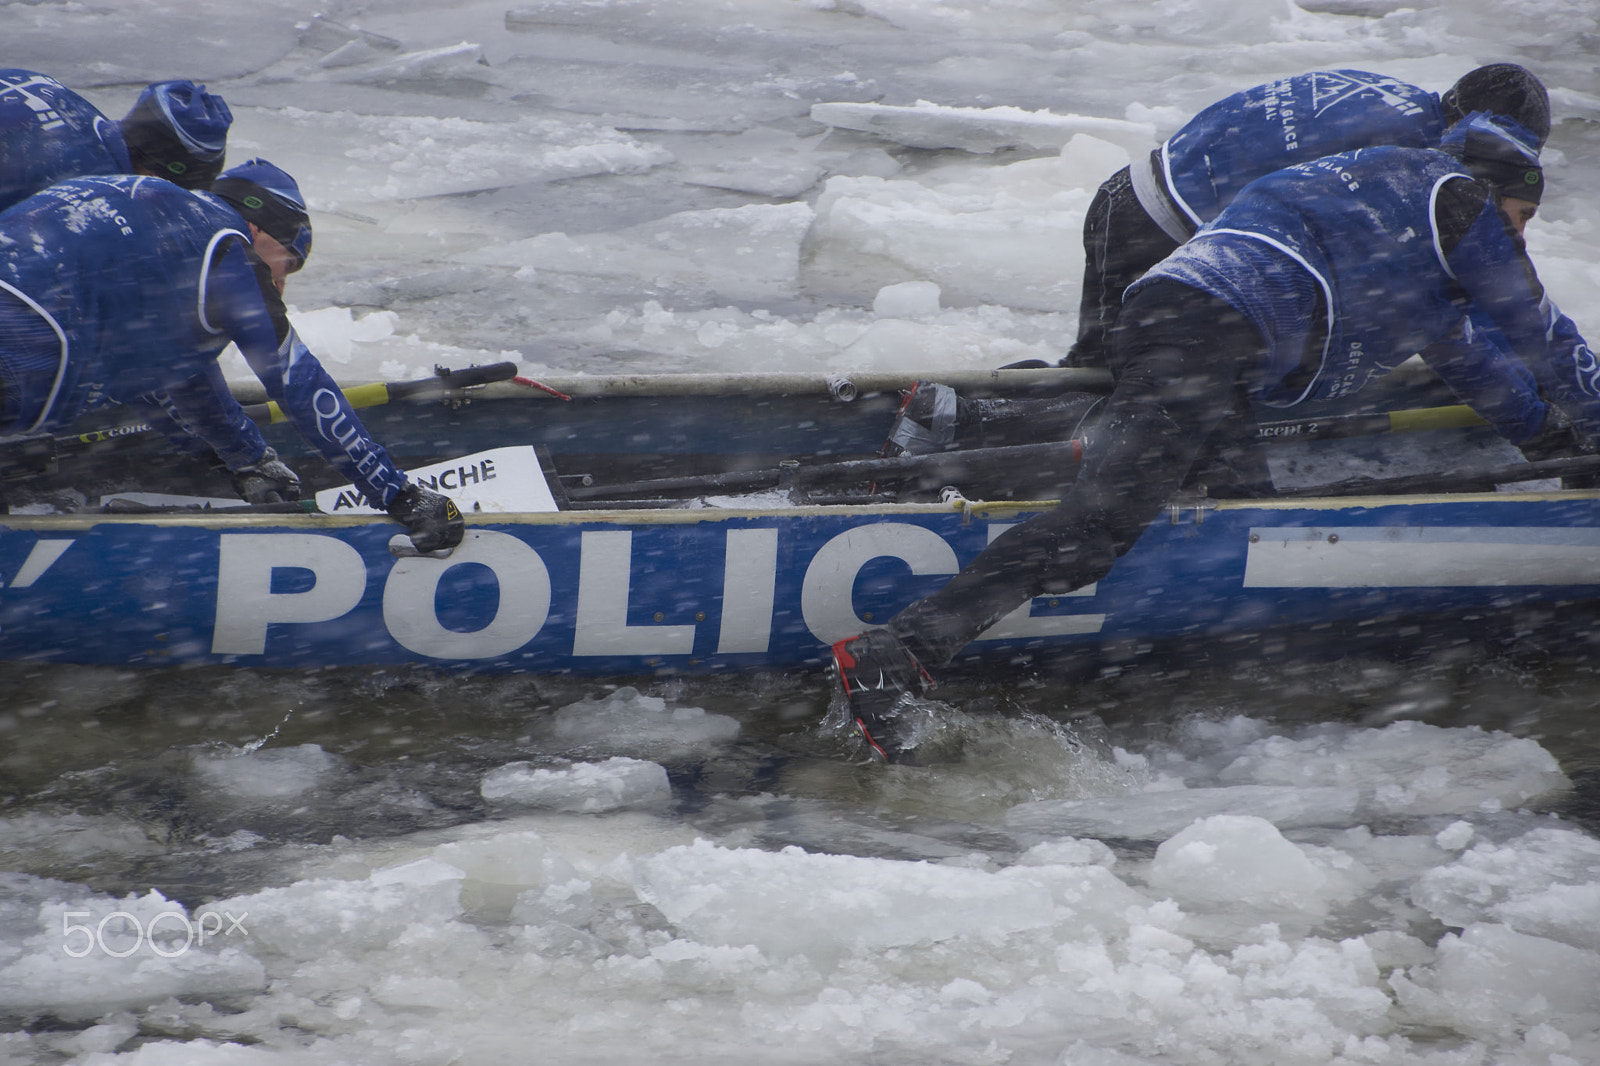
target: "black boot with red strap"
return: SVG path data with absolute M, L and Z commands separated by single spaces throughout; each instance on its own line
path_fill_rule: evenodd
M 934 684 L 933 679 L 903 642 L 885 629 L 873 629 L 833 644 L 832 649 L 836 671 L 844 692 L 852 720 L 873 751 L 890 763 L 911 763 L 915 761 L 912 750 L 904 746 L 906 740 L 904 724 L 910 725 L 899 713 L 902 696 L 920 696 Z

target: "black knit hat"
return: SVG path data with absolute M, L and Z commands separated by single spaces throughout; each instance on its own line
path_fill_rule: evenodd
M 1446 125 L 1454 125 L 1473 112 L 1484 112 L 1511 118 L 1533 134 L 1541 150 L 1551 129 L 1550 107 L 1547 89 L 1532 72 L 1516 64 L 1502 63 L 1479 67 L 1465 74 L 1441 97 Z
M 161 82 L 147 86 L 127 115 L 118 124 L 133 161 L 148 171 L 190 189 L 207 189 L 223 168 L 227 133 L 233 117 L 225 101 L 190 80 Z

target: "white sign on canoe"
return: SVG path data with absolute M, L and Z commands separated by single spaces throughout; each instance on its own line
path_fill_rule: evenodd
M 558 510 L 532 445 L 521 445 L 488 450 L 430 466 L 407 470 L 407 474 L 413 482 L 450 496 L 464 514 L 554 512 Z M 316 499 L 319 509 L 328 514 L 378 514 L 382 512 L 368 506 L 352 484 L 317 492 Z

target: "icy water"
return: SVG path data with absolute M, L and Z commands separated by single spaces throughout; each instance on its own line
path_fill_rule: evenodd
M 0 667 L 0 1063 L 51 1066 L 727 1063 L 1031 1066 L 1583 1066 L 1600 1061 L 1600 764 L 1592 666 L 1448 643 L 1420 662 L 1279 658 L 1242 667 L 1196 661 L 1075 683 L 1029 677 L 946 685 L 922 714 L 927 766 L 874 766 L 844 730 L 820 674 L 711 681 Z M 317 226 L 316 252 L 286 294 L 301 335 L 341 381 L 411 378 L 445 365 L 516 359 L 523 374 L 885 370 L 926 377 L 1063 354 L 1075 331 L 1082 217 L 1099 183 L 1219 96 L 1278 76 L 1341 66 L 1383 72 L 1441 91 L 1478 62 L 1522 61 L 1551 85 L 1550 189 L 1527 239 L 1548 291 L 1593 336 L 1600 284 L 1594 205 L 1600 202 L 1600 18 L 1591 2 L 1338 0 L 902 0 L 267 0 L 96 5 L 0 1 L 7 64 L 51 72 L 119 116 L 147 80 L 206 79 L 234 108 L 230 159 L 263 154 L 300 178 Z M 813 118 L 819 102 L 915 106 L 934 105 L 880 135 Z M 1111 121 L 1058 143 L 1017 143 L 1015 131 L 1040 117 Z M 1427 457 L 1439 469 L 1462 459 L 1454 441 Z
M 1600 1005 L 1573 981 L 1599 972 L 1600 752 L 1589 665 L 1537 663 L 1469 648 L 1418 666 L 1358 659 L 1287 667 L 1154 667 L 1071 686 L 1035 679 L 948 683 L 929 705 L 924 767 L 869 763 L 817 677 L 595 681 L 404 672 L 128 671 L 7 666 L 0 796 L 0 1015 L 9 1062 L 161 1062 L 615 1062 L 1440 1063 L 1592 1061 Z
M 390 837 L 491 819 L 495 809 L 481 794 L 485 774 L 518 760 L 551 767 L 618 756 L 658 762 L 673 787 L 663 813 L 721 837 L 731 830 L 712 814 L 718 799 L 782 794 L 786 804 L 842 803 L 863 820 L 948 817 L 998 860 L 1009 852 L 982 834 L 995 831 L 1008 809 L 1022 802 L 1116 794 L 1144 784 L 1111 754 L 1183 746 L 1196 724 L 1245 718 L 1284 736 L 1321 722 L 1376 732 L 1402 721 L 1532 739 L 1553 756 L 1576 787 L 1552 789 L 1537 805 L 1592 830 L 1600 828 L 1600 722 L 1594 721 L 1594 672 L 1588 665 L 1485 658 L 1466 648 L 1457 662 L 1402 663 L 1346 658 L 1265 672 L 1259 666 L 1150 669 L 1070 687 L 1044 679 L 946 682 L 928 713 L 948 719 L 924 745 L 923 767 L 884 767 L 840 724 L 832 685 L 823 677 L 587 679 L 459 676 L 420 670 L 289 672 L 208 669 L 135 671 L 9 664 L 0 669 L 10 698 L 0 726 L 6 739 L 3 786 L 8 816 L 72 813 L 118 819 L 163 847 L 98 865 L 86 884 L 116 893 L 153 887 L 189 903 L 255 886 L 250 879 L 207 881 L 207 845 L 239 831 L 260 836 L 259 847 Z M 773 840 L 883 857 L 924 858 L 911 840 L 870 845 L 780 835 Z M 76 861 L 57 868 L 49 842 L 9 842 L 24 869 L 46 876 L 86 872 Z M 309 777 L 263 771 L 267 796 L 215 768 L 306 764 Z M 315 744 L 328 758 L 281 759 Z

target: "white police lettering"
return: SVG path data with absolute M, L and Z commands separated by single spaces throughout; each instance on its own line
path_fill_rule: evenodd
M 358 549 L 334 537 L 313 534 L 224 534 L 219 537 L 218 586 L 212 653 L 220 655 L 264 655 L 269 627 L 274 624 L 326 622 L 345 616 L 361 602 L 367 583 L 366 567 Z M 309 570 L 312 580 L 310 587 L 300 591 L 274 592 L 274 575 L 276 570 Z
M 28 556 L 10 581 L 10 588 L 29 588 L 75 543 L 75 539 L 39 539 L 33 546 Z
M 1045 614 L 1037 617 L 1033 616 L 1033 607 L 1042 601 L 1047 607 L 1059 607 L 1063 598 L 1093 598 L 1098 590 L 1096 582 L 1069 592 L 1030 599 L 986 629 L 975 639 L 981 641 L 1026 639 L 1095 633 L 1102 629 L 1106 616 L 1102 613 Z M 990 545 L 1016 523 L 990 523 L 988 532 Z
M 944 539 L 929 528 L 903 523 L 887 522 L 853 528 L 831 539 L 816 553 L 807 569 L 802 585 L 801 602 L 802 616 L 808 628 L 821 642 L 830 644 L 860 632 L 867 623 L 854 612 L 853 593 L 856 577 L 866 562 L 878 558 L 896 558 L 909 565 L 912 575 L 954 574 L 960 567 L 954 551 Z
M 800 614 L 812 635 L 824 645 L 858 632 L 868 623 L 857 615 L 852 597 L 860 570 L 875 558 L 899 559 L 913 575 L 945 575 L 960 569 L 955 550 L 938 532 L 910 523 L 884 522 L 847 529 L 823 544 L 809 560 L 780 551 L 780 529 L 742 528 L 725 530 L 719 623 L 707 619 L 717 608 L 715 583 L 683 586 L 710 589 L 704 609 L 682 603 L 681 588 L 644 603 L 632 583 L 636 547 L 630 530 L 587 530 L 580 537 L 576 596 L 567 583 L 561 602 L 541 551 L 512 533 L 474 527 L 449 559 L 412 558 L 395 561 L 383 552 L 365 560 L 357 548 L 332 534 L 269 533 L 220 536 L 212 654 L 223 656 L 262 656 L 271 639 L 293 639 L 296 626 L 335 622 L 348 629 L 353 611 L 370 618 L 373 582 L 382 583 L 381 623 L 398 646 L 427 659 L 483 660 L 516 654 L 541 634 L 552 618 L 571 620 L 573 656 L 613 656 L 643 659 L 694 654 L 701 621 L 718 626 L 716 655 L 767 653 L 775 619 L 793 615 L 796 604 L 779 600 L 778 566 L 806 565 L 800 589 Z M 1039 617 L 1031 617 L 1028 604 L 981 637 L 987 640 L 1062 636 L 1097 631 L 1104 620 L 1101 614 L 1065 613 L 1046 596 Z M 499 595 L 468 616 L 440 618 L 441 586 L 454 568 L 470 564 L 490 572 Z M 1071 594 L 1089 608 L 1096 590 L 1091 586 Z M 560 573 L 573 569 L 563 549 Z
M 717 649 L 719 654 L 767 652 L 770 642 L 777 568 L 778 532 L 776 528 L 728 530 L 726 534 L 721 627 Z
M 585 531 L 581 538 L 578 597 L 573 648 L 573 656 L 621 655 L 626 656 L 686 655 L 693 651 L 696 628 L 694 624 L 630 624 L 628 620 L 632 564 L 632 533 L 628 531 Z
M 412 558 L 396 561 L 384 586 L 383 613 L 386 628 L 398 643 L 417 654 L 440 659 L 488 659 L 512 653 L 534 639 L 548 619 L 552 596 L 549 571 L 535 549 L 509 534 L 485 530 L 470 531 L 443 566 L 434 560 Z M 493 573 L 499 588 L 495 615 L 480 629 L 464 632 L 441 625 L 436 612 L 438 585 L 450 568 L 469 563 L 482 565 Z

